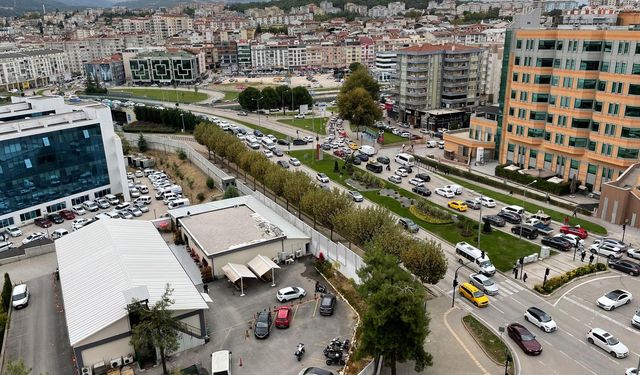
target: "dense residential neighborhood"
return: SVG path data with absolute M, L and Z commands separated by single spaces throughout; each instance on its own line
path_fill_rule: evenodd
M 0 7 L 0 271 L 3 277 L 0 305 L 0 374 L 171 375 L 289 374 L 293 375 L 454 374 L 638 374 L 640 366 L 640 306 L 632 297 L 640 294 L 640 4 L 634 0 L 437 1 L 277 0 L 264 2 L 43 0 L 15 2 Z

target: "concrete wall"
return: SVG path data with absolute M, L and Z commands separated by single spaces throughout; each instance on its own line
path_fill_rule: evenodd
M 124 337 L 115 341 L 100 343 L 103 340 L 108 340 L 116 336 L 126 334 L 130 332 L 128 317 L 124 317 L 78 343 L 73 347 L 77 355 L 82 356 L 79 358 L 85 366 L 92 365 L 98 362 L 102 361 L 106 362 L 114 358 L 122 357 L 135 352 L 129 342 L 131 337 Z M 82 349 L 88 346 L 88 348 Z
M 54 243 L 49 243 L 42 245 L 36 246 L 24 249 L 24 254 L 11 257 L 7 258 L 0 259 L 0 265 L 3 265 L 11 263 L 16 262 L 29 258 L 56 251 Z

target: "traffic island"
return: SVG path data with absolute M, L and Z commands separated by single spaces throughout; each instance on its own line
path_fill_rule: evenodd
M 496 335 L 487 327 L 477 319 L 471 315 L 465 315 L 462 319 L 463 324 L 469 333 L 487 356 L 498 365 L 505 366 L 508 357 L 509 358 L 508 367 L 508 374 L 515 374 L 515 371 L 513 367 L 513 356 L 509 349 L 501 338 Z

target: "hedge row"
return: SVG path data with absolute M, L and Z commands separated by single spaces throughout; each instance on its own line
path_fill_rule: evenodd
M 555 290 L 561 287 L 575 278 L 597 272 L 598 271 L 603 271 L 607 269 L 606 265 L 602 263 L 598 263 L 595 265 L 586 265 L 567 272 L 564 274 L 559 276 L 553 277 L 547 280 L 544 286 L 541 284 L 534 285 L 534 289 L 540 293 L 545 294 L 549 294 Z
M 167 134 L 176 133 L 177 129 L 159 124 L 154 123 L 150 123 L 140 121 L 129 124 L 123 126 L 123 131 L 130 133 L 141 133 L 139 132 L 148 133 L 158 133 Z
M 555 195 L 562 195 L 570 193 L 570 183 L 564 182 L 557 184 L 549 182 L 545 180 L 535 178 L 529 175 L 518 173 L 520 172 L 504 169 L 511 164 L 507 164 L 505 165 L 500 165 L 496 166 L 495 171 L 496 176 L 508 179 L 515 182 L 525 185 L 533 183 L 532 187 L 542 190 Z M 533 181 L 537 181 L 534 184 Z
M 497 188 L 506 191 L 512 191 L 521 195 L 523 194 L 523 189 L 509 185 L 491 178 L 480 175 L 463 170 L 444 164 L 432 159 L 414 155 L 417 160 L 426 165 L 441 171 L 446 171 L 451 174 L 461 177 L 470 181 L 472 181 Z M 571 210 L 576 209 L 573 205 L 551 199 L 550 204 L 566 209 Z M 545 203 L 546 197 L 538 194 L 527 194 L 527 198 L 534 199 Z M 583 210 L 579 208 L 579 212 L 585 215 L 589 216 L 593 213 L 587 210 Z M 500 166 L 503 171 L 505 166 Z M 532 178 L 531 181 L 525 182 L 528 183 L 534 180 Z M 496 175 L 498 172 L 496 166 Z

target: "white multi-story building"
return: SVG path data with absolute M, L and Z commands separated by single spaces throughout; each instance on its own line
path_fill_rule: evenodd
M 374 77 L 381 83 L 385 83 L 391 81 L 395 75 L 397 67 L 397 52 L 393 51 L 384 51 L 382 52 L 377 52 L 375 59 L 375 67 L 371 71 Z
M 68 72 L 68 63 L 66 56 L 62 50 L 44 49 L 36 49 L 32 50 L 19 50 L 12 52 L 8 52 L 0 53 L 0 86 L 4 86 L 7 90 L 12 89 L 20 89 L 43 86 L 53 82 L 61 81 Z
M 294 45 L 288 47 L 288 64 L 287 68 L 298 69 L 298 68 L 307 67 L 306 51 L 306 45 Z
M 82 105 L 66 105 L 62 97 L 37 97 L 12 97 L 12 103 L 0 107 L 0 170 L 2 174 L 0 181 L 0 227 L 27 224 L 38 218 L 108 194 L 123 194 L 125 199 L 129 198 L 122 146 L 119 138 L 114 131 L 110 109 L 102 104 L 92 102 Z
M 69 69 L 72 73 L 82 73 L 85 64 L 94 60 L 110 56 L 114 54 L 123 52 L 126 47 L 123 38 L 102 38 L 94 38 L 60 41 L 51 41 L 45 42 L 45 47 L 56 49 L 63 50 L 68 59 Z
M 271 70 L 275 69 L 280 70 L 287 69 L 289 62 L 289 48 L 287 45 L 269 44 L 257 44 L 251 46 L 251 61 L 253 69 L 258 71 Z

